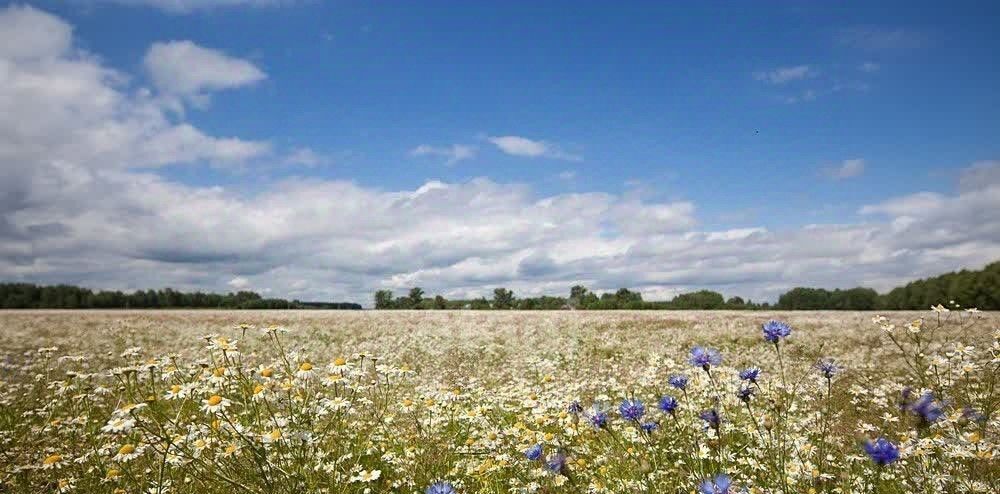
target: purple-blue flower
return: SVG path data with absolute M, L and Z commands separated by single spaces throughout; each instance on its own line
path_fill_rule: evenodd
M 711 366 L 717 366 L 721 364 L 722 358 L 718 350 L 698 346 L 691 349 L 689 361 L 693 366 L 700 367 L 708 372 Z
M 922 425 L 928 425 L 935 422 L 943 416 L 944 412 L 939 402 L 935 400 L 934 396 L 931 392 L 927 392 L 909 406 L 909 410 L 913 413 L 919 416 Z
M 546 468 L 552 472 L 556 473 L 560 473 L 564 470 L 567 461 L 566 456 L 562 453 L 557 453 L 551 456 L 550 456 L 546 463 Z
M 634 421 L 638 421 L 645 413 L 645 408 L 642 402 L 637 399 L 626 399 L 619 405 L 619 411 L 621 415 L 625 420 Z
M 641 426 L 642 430 L 646 432 L 647 434 L 651 433 L 656 430 L 659 426 L 659 424 L 654 422 L 648 422 L 641 424 Z
M 699 486 L 699 494 L 730 494 L 731 480 L 729 476 L 725 474 L 718 474 L 712 479 L 705 479 Z
M 832 360 L 826 359 L 820 361 L 817 365 L 817 367 L 826 379 L 832 379 L 833 376 L 840 371 L 840 367 Z
M 738 390 L 737 395 L 738 398 L 745 403 L 748 403 L 754 394 L 754 388 L 746 386 L 747 387 L 742 387 Z
M 867 441 L 863 447 L 867 455 L 878 465 L 883 466 L 888 465 L 898 460 L 900 456 L 898 448 L 893 444 L 883 437 L 879 437 L 875 442 Z
M 583 412 L 583 408 L 581 404 L 577 401 L 573 401 L 567 408 L 569 413 L 578 414 Z
M 684 375 L 673 375 L 669 377 L 668 381 L 671 386 L 680 390 L 685 390 L 689 382 L 689 378 Z
M 762 325 L 762 331 L 765 339 L 770 342 L 777 344 L 782 339 L 788 337 L 791 333 L 791 327 L 785 323 L 774 320 L 770 320 Z
M 591 413 L 588 418 L 592 425 L 596 428 L 601 429 L 606 427 L 608 422 L 608 416 L 606 412 L 599 410 L 595 408 Z
M 705 420 L 707 426 L 716 429 L 718 429 L 721 422 L 721 418 L 717 410 L 713 409 L 703 411 L 698 415 L 704 422 Z
M 543 448 L 541 444 L 536 444 L 528 448 L 524 453 L 525 457 L 529 460 L 534 461 L 538 460 L 542 457 L 543 453 Z
M 751 367 L 741 371 L 739 375 L 740 379 L 746 381 L 756 384 L 760 374 L 761 370 L 756 367 Z
M 450 483 L 446 482 L 439 482 L 434 484 L 433 484 L 426 489 L 425 494 L 455 494 L 456 492 L 454 488 Z
M 678 403 L 676 399 L 671 396 L 663 396 L 660 400 L 658 406 L 659 409 L 664 412 L 673 414 L 678 407 Z

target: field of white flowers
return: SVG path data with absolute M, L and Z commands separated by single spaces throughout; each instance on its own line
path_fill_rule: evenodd
M 700 493 L 997 492 L 999 487 L 1000 316 L 955 308 L 921 313 L 749 312 L 227 312 L 205 311 L 131 312 L 0 312 L 0 492 L 215 493 Z

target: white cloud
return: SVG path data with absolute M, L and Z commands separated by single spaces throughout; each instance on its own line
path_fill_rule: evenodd
M 410 151 L 410 156 L 437 156 L 446 158 L 445 165 L 452 165 L 461 161 L 473 158 L 477 152 L 477 148 L 473 146 L 454 144 L 449 147 L 438 147 L 422 144 Z
M 558 173 L 558 178 L 565 181 L 571 181 L 577 177 L 577 172 L 574 170 L 566 170 Z
M 144 65 L 155 86 L 163 93 L 184 98 L 202 106 L 207 102 L 208 92 L 240 87 L 254 84 L 266 78 L 266 74 L 252 63 L 246 60 L 229 56 L 220 51 L 202 47 L 190 41 L 155 42 L 149 49 L 144 60 Z
M 282 161 L 283 164 L 290 165 L 301 165 L 309 167 L 331 164 L 333 160 L 329 157 L 319 153 L 308 147 L 294 148 Z
M 857 177 L 863 174 L 866 167 L 865 160 L 861 159 L 849 159 L 844 161 L 839 165 L 827 167 L 822 170 L 823 175 L 834 180 L 842 180 Z
M 181 14 L 226 7 L 274 7 L 284 5 L 290 5 L 302 2 L 295 0 L 94 0 L 94 1 L 136 6 L 147 6 L 160 9 L 172 13 Z
M 48 59 L 65 54 L 71 48 L 72 27 L 60 19 L 31 7 L 14 5 L 3 10 L 0 16 L 0 31 L 3 37 L 0 41 L 0 58 L 11 60 L 21 60 Z
M 418 283 L 430 293 L 445 292 L 454 296 L 489 292 L 495 286 L 508 286 L 520 294 L 566 292 L 572 284 L 581 282 L 598 291 L 624 286 L 663 296 L 691 289 L 710 288 L 759 300 L 800 284 L 831 287 L 863 284 L 882 289 L 912 278 L 964 267 L 976 267 L 1000 257 L 1000 185 L 992 178 L 995 165 L 978 164 L 961 172 L 958 192 L 912 194 L 861 207 L 865 222 L 773 230 L 758 226 L 730 230 L 699 227 L 696 204 L 684 200 L 648 201 L 631 194 L 589 193 L 540 194 L 529 186 L 481 179 L 452 183 L 430 180 L 420 186 L 386 190 L 345 181 L 301 178 L 261 182 L 250 192 L 236 188 L 173 182 L 155 167 L 179 162 L 260 159 L 268 143 L 210 136 L 189 124 L 172 122 L 155 95 L 122 82 L 128 79 L 78 50 L 54 43 L 55 48 L 29 54 L 0 54 L 0 155 L 0 279 L 74 283 L 99 288 L 128 289 L 162 287 L 224 291 L 264 279 L 275 296 L 314 300 L 353 300 L 369 303 L 373 290 L 386 286 L 398 292 Z M 42 12 L 27 21 L 10 22 L 22 9 L 0 9 L 0 43 L 63 21 Z
M 991 161 L 982 161 L 974 163 L 970 166 L 962 170 L 959 175 L 959 189 L 964 192 L 973 191 L 988 188 L 995 186 L 1000 186 L 1000 160 L 993 160 Z
M 246 277 L 238 276 L 229 281 L 227 285 L 237 290 L 243 290 L 249 288 L 251 285 L 250 281 Z
M 543 141 L 530 139 L 518 136 L 509 135 L 507 136 L 493 136 L 486 138 L 500 150 L 506 154 L 522 157 L 535 158 L 541 157 L 571 161 L 582 161 L 582 156 L 565 152 L 553 144 Z
M 771 84 L 784 84 L 793 81 L 814 77 L 817 75 L 817 71 L 808 65 L 800 65 L 796 66 L 781 67 L 768 71 L 759 71 L 752 74 L 756 80 L 765 82 Z
M 864 62 L 858 67 L 862 72 L 871 73 L 879 71 L 881 67 L 879 64 L 872 62 Z

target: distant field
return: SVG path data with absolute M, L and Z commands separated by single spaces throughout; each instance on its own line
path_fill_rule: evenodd
M 998 313 L 886 312 L 887 321 L 873 322 L 874 312 L 568 312 L 178 311 L 0 311 L 0 491 L 22 492 L 61 487 L 86 492 L 382 492 L 563 492 L 696 492 L 708 478 L 727 473 L 735 485 L 756 492 L 993 492 L 998 486 L 998 419 L 1000 354 Z M 771 318 L 785 322 L 793 330 L 776 345 L 765 340 L 760 326 Z M 872 460 L 886 450 L 898 449 L 900 458 L 880 467 Z M 692 365 L 693 347 L 718 349 L 721 363 L 710 352 Z M 760 367 L 758 379 L 741 379 L 740 370 Z M 892 445 L 877 444 L 867 455 L 863 445 L 881 436 Z M 685 390 L 669 379 L 678 374 L 690 378 Z

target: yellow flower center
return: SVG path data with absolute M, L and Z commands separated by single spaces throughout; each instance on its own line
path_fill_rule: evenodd
M 265 390 L 264 386 L 260 384 L 259 384 L 257 385 L 256 385 L 253 391 L 254 396 L 255 395 L 259 394 Z
M 313 365 L 309 362 L 305 362 L 301 364 L 299 368 L 301 372 L 302 371 L 307 372 L 312 370 L 313 369 Z
M 346 365 L 346 361 L 347 360 L 342 357 L 337 357 L 334 361 L 334 365 L 337 366 L 342 366 Z
M 175 394 L 179 393 L 180 392 L 182 388 L 180 385 L 176 384 L 175 384 L 171 386 L 171 392 Z
M 54 454 L 47 457 L 43 460 L 43 464 L 46 465 L 51 465 L 56 463 L 62 460 L 62 456 L 58 454 Z
M 273 373 L 274 372 L 272 368 L 266 368 L 261 371 L 261 375 L 268 378 L 272 377 Z
M 221 396 L 217 395 L 212 395 L 207 401 L 208 405 L 211 406 L 215 406 L 219 405 L 222 401 L 223 399 Z
M 220 367 L 213 370 L 213 376 L 218 377 L 223 377 L 225 370 L 224 368 Z
M 118 469 L 112 468 L 108 470 L 106 474 L 106 478 L 111 479 L 116 478 L 120 476 L 120 472 Z
M 118 453 L 121 455 L 128 455 L 134 453 L 136 449 L 134 445 L 130 444 L 125 444 L 120 448 Z

